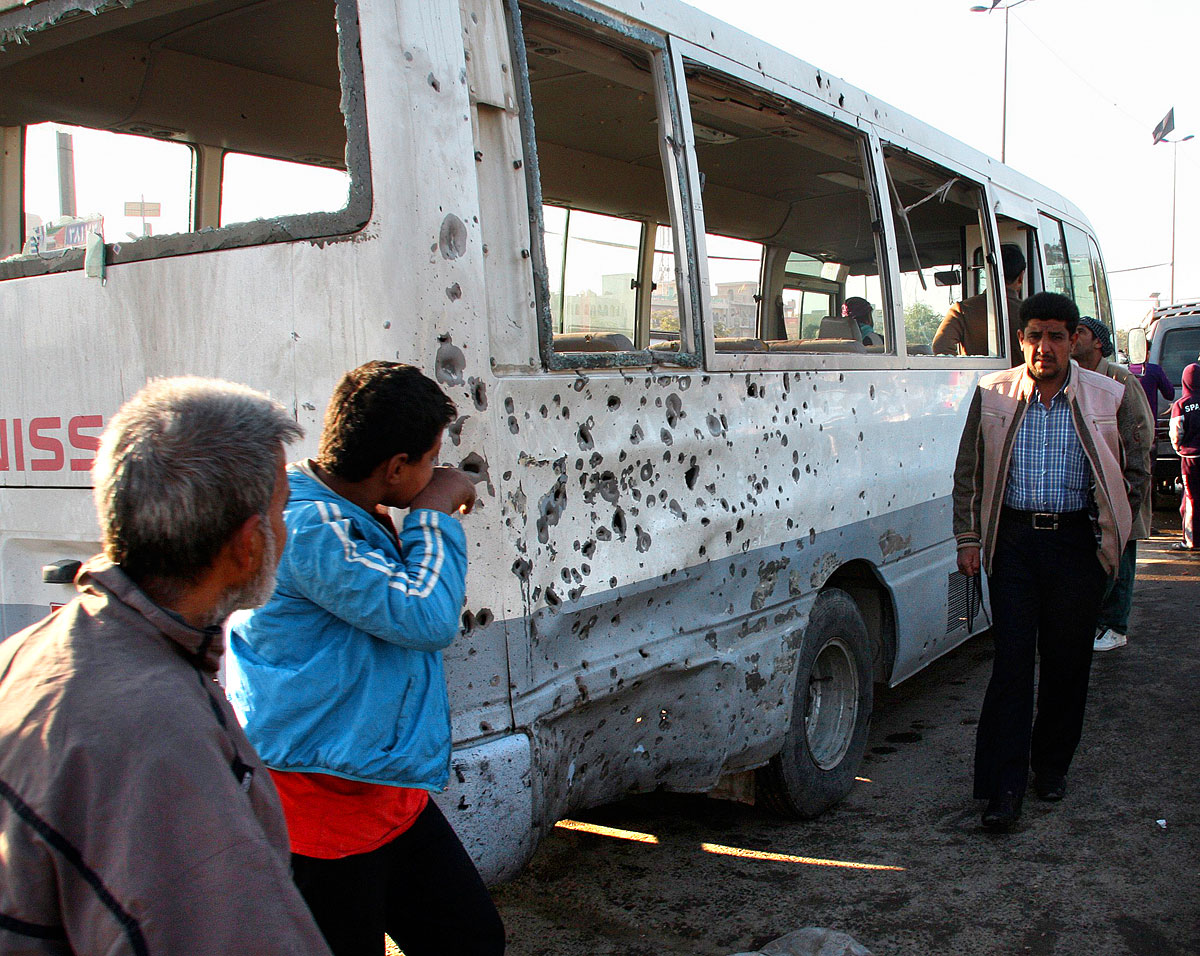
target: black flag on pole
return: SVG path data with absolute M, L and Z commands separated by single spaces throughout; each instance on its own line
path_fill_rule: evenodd
M 1167 135 L 1174 130 L 1174 126 L 1173 106 L 1158 124 L 1153 131 L 1153 142 L 1155 145 L 1164 140 Z

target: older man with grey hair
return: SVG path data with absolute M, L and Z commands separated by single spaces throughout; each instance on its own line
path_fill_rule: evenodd
M 0 951 L 21 953 L 192 954 L 329 954 L 291 879 L 285 823 L 271 779 L 243 734 L 215 678 L 223 646 L 222 624 L 232 610 L 259 604 L 270 596 L 284 533 L 282 511 L 287 498 L 284 449 L 302 430 L 278 402 L 240 385 L 194 377 L 153 381 L 126 404 L 107 426 L 94 467 L 95 497 L 105 553 L 88 562 L 77 577 L 78 598 L 0 645 Z

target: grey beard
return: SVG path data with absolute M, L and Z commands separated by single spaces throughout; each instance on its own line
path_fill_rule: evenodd
M 266 603 L 272 595 L 275 588 L 278 552 L 278 545 L 268 516 L 263 514 L 261 526 L 264 538 L 263 558 L 258 572 L 254 577 L 240 586 L 231 589 L 222 596 L 211 612 L 209 624 L 213 626 L 221 626 L 235 610 L 259 607 Z

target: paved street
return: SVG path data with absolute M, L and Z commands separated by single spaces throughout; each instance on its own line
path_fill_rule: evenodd
M 642 796 L 577 815 L 581 822 L 625 832 L 613 836 L 556 828 L 519 879 L 495 892 L 509 931 L 510 956 L 728 954 L 753 949 L 804 925 L 841 929 L 880 956 L 907 954 L 1039 954 L 1043 956 L 1180 956 L 1200 952 L 1200 892 L 1195 884 L 1200 838 L 1196 791 L 1200 672 L 1200 557 L 1166 550 L 1178 534 L 1178 515 L 1162 510 L 1155 517 L 1165 532 L 1142 544 L 1129 646 L 1095 658 L 1085 737 L 1061 805 L 1028 801 L 1017 830 L 1008 836 L 987 835 L 978 828 L 980 806 L 970 799 L 970 762 L 975 722 L 990 668 L 990 641 L 986 635 L 968 643 L 901 687 L 877 695 L 875 721 L 860 784 L 843 804 L 817 822 L 785 822 L 750 807 L 697 797 L 664 794 Z

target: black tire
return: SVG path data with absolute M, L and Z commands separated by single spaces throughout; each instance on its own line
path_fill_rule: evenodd
M 845 591 L 830 589 L 817 596 L 799 653 L 791 723 L 782 751 L 756 772 L 756 801 L 783 815 L 807 819 L 817 817 L 849 794 L 866 747 L 873 697 L 870 645 L 865 624 L 852 598 Z

